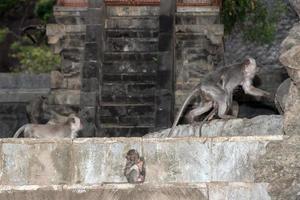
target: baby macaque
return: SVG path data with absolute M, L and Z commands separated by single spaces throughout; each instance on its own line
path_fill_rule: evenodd
M 73 139 L 77 137 L 78 131 L 82 129 L 83 127 L 80 119 L 74 115 L 70 115 L 68 119 L 65 123 L 55 124 L 57 123 L 39 124 L 26 124 L 19 128 L 15 134 L 14 133 L 14 138 L 18 138 L 21 133 L 24 133 L 24 137 L 27 138 L 69 138 Z
M 132 149 L 130 150 L 129 150 L 126 156 L 126 161 L 127 159 L 126 165 L 124 170 L 124 174 L 127 179 L 128 182 L 131 183 L 143 183 L 145 179 L 146 172 L 145 167 L 145 163 L 144 158 L 139 156 L 139 154 L 136 150 Z

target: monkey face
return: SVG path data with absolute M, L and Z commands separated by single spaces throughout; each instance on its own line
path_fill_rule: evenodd
M 71 122 L 70 124 L 71 126 L 72 131 L 77 132 L 83 128 L 83 126 L 80 119 L 78 117 L 74 116 L 70 118 Z

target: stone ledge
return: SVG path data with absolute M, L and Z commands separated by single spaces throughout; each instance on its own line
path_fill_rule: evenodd
M 252 136 L 250 137 L 182 138 L 155 139 L 151 138 L 102 138 L 69 139 L 58 140 L 52 139 L 48 140 L 28 139 L 4 139 L 0 140 L 0 155 L 3 159 L 0 162 L 0 185 L 13 185 L 17 186 L 34 185 L 55 185 L 64 184 L 69 185 L 78 184 L 87 185 L 102 184 L 108 182 L 121 183 L 126 181 L 123 175 L 123 170 L 125 163 L 125 155 L 128 150 L 133 148 L 138 150 L 141 155 L 145 157 L 147 174 L 146 178 L 146 182 L 152 184 L 214 182 L 248 182 L 253 183 L 255 178 L 253 165 L 258 159 L 266 151 L 266 147 L 269 142 L 280 142 L 285 138 L 282 136 Z
M 54 185 L 45 187 L 36 185 L 15 187 L 11 186 L 0 186 L 0 199 L 4 198 L 7 200 L 21 200 L 44 199 L 46 194 L 48 200 L 73 200 L 77 199 L 94 200 L 99 199 L 112 200 L 125 199 L 136 200 L 141 199 L 140 194 L 146 199 L 168 200 L 174 199 L 183 200 L 187 199 L 192 200 L 220 200 L 218 199 L 227 200 L 269 200 L 270 198 L 267 192 L 267 188 L 268 184 L 264 183 L 208 183 L 186 184 L 146 184 L 148 183 L 136 185 L 130 184 L 108 184 L 87 186 L 77 185 Z

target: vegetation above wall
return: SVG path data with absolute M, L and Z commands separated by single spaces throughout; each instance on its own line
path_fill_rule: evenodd
M 263 43 L 269 43 L 273 41 L 275 36 L 277 23 L 279 22 L 280 18 L 286 11 L 286 6 L 282 0 L 274 0 L 275 3 L 268 5 L 268 1 L 262 0 L 224 0 L 223 4 L 222 13 L 222 22 L 224 23 L 226 32 L 230 33 L 236 26 L 243 30 L 244 39 L 262 44 Z
M 45 31 L 45 26 L 47 22 L 53 18 L 53 7 L 56 1 L 54 0 L 1 0 L 0 3 L 0 47 L 5 48 L 5 52 L 6 56 L 2 56 L 2 59 L 16 59 L 18 62 L 8 62 L 1 60 L 0 65 L 0 71 L 6 71 L 15 72 L 42 73 L 45 73 L 57 68 L 60 62 L 59 56 L 52 54 L 51 50 L 47 47 Z M 9 63 L 5 70 L 3 66 L 1 66 L 2 63 Z M 15 23 L 19 21 L 21 23 Z M 11 40 L 8 38 L 14 38 Z

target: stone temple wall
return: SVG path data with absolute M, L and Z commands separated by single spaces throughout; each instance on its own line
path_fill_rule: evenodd
M 138 191 L 142 194 L 149 195 L 148 199 L 160 199 L 156 193 L 161 190 L 164 199 L 171 199 L 174 191 L 178 191 L 178 199 L 194 199 L 196 194 L 196 199 L 249 200 L 287 199 L 297 200 L 297 186 L 292 190 L 288 187 L 280 189 L 285 192 L 279 194 L 273 191 L 283 183 L 289 185 L 295 181 L 300 173 L 297 169 L 299 152 L 296 148 L 299 144 L 299 137 L 291 137 L 279 135 L 270 136 L 252 136 L 218 137 L 212 138 L 208 137 L 172 138 L 165 139 L 145 138 L 92 139 L 58 140 L 0 139 L 0 155 L 2 159 L 0 163 L 0 199 L 10 200 L 29 199 L 84 199 L 91 200 L 100 198 L 107 199 L 125 199 L 126 195 L 133 195 Z M 146 182 L 141 185 L 126 184 L 123 174 L 123 170 L 125 163 L 125 153 L 132 148 L 137 149 L 146 161 Z M 128 199 L 139 199 L 134 197 Z

